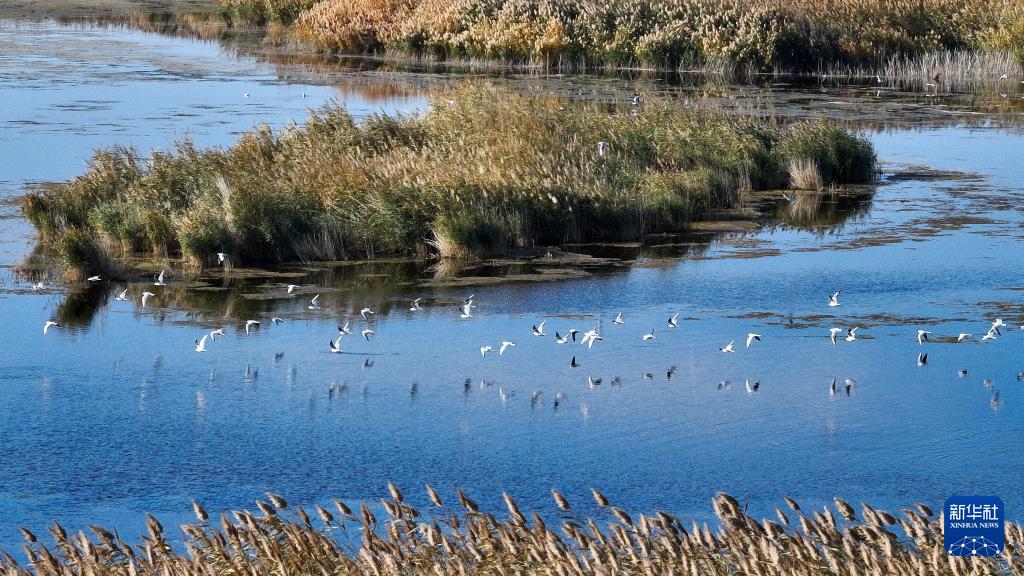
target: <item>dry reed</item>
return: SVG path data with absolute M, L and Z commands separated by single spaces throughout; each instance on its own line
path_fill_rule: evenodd
M 93 525 L 85 532 L 69 533 L 56 521 L 49 531 L 52 542 L 48 545 L 24 528 L 26 565 L 19 564 L 10 554 L 0 555 L 0 573 L 8 576 L 37 575 L 139 576 L 144 575 L 281 575 L 285 574 L 392 575 L 476 574 L 487 575 L 738 575 L 966 575 L 1022 573 L 1024 534 L 1019 524 L 1007 524 L 1005 551 L 997 557 L 952 558 L 942 546 L 942 520 L 923 503 L 894 514 L 863 504 L 858 508 L 836 497 L 833 508 L 806 510 L 786 496 L 787 510 L 776 508 L 777 519 L 753 519 L 733 496 L 720 492 L 712 501 L 718 527 L 688 525 L 666 512 L 632 514 L 612 504 L 599 490 L 592 491 L 600 512 L 590 518 L 577 513 L 563 494 L 551 491 L 558 510 L 543 517 L 535 511 L 524 512 L 510 495 L 504 494 L 505 514 L 482 511 L 474 500 L 458 489 L 453 502 L 446 502 L 428 485 L 429 507 L 421 511 L 411 505 L 399 488 L 389 484 L 388 494 L 373 511 L 364 501 L 356 509 L 337 499 L 331 509 L 316 504 L 311 512 L 274 494 L 256 504 L 257 512 L 243 510 L 211 517 L 197 502 L 193 506 L 197 522 L 181 526 L 184 543 L 177 546 L 157 519 L 147 516 L 147 532 L 136 545 L 125 541 L 115 532 Z

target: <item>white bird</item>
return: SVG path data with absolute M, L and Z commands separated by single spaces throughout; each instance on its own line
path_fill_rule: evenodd
M 989 329 L 989 331 L 980 339 L 983 341 L 993 340 L 997 338 L 998 330 L 994 327 Z
M 352 333 L 350 326 L 350 322 L 346 321 L 345 326 L 338 326 L 339 335 L 347 335 Z
M 155 295 L 153 292 L 144 291 L 141 298 L 142 305 L 144 308 L 148 306 L 147 305 L 148 299 Z
M 748 349 L 751 345 L 754 340 L 761 342 L 761 335 L 753 333 L 748 333 L 746 340 L 746 346 Z
M 748 393 L 752 393 L 758 391 L 760 385 L 759 381 L 755 381 L 752 385 L 747 379 L 745 383 L 746 385 L 746 389 Z
M 219 264 L 223 264 L 227 258 L 227 254 L 222 252 L 221 252 L 216 253 L 216 254 L 218 258 L 218 262 Z
M 363 307 L 365 308 L 361 309 L 360 314 L 364 319 L 367 319 L 367 315 L 371 315 L 376 313 L 373 310 L 368 307 Z
M 463 319 L 472 317 L 472 302 L 467 302 L 462 307 L 462 311 L 459 317 Z
M 670 328 L 676 328 L 678 324 L 677 323 L 678 313 L 674 313 L 669 319 L 666 325 Z
M 45 322 L 43 330 L 43 334 L 45 335 L 47 334 L 50 327 L 60 327 L 59 323 L 55 321 L 50 320 Z
M 87 278 L 88 283 L 89 282 L 96 282 L 101 281 L 101 276 L 97 275 L 93 276 L 91 276 Z
M 485 357 L 488 352 L 493 352 L 493 347 L 489 346 L 484 346 L 480 348 L 480 353 L 482 357 Z
M 361 334 L 367 342 L 368 341 L 370 340 L 370 336 L 375 334 L 374 330 L 368 329 L 363 329 L 361 333 Z
M 832 307 L 836 307 L 840 305 L 839 302 L 839 296 L 842 291 L 838 291 L 829 294 L 829 299 L 828 306 Z
M 422 298 L 416 298 L 416 299 L 412 301 L 409 310 L 414 312 L 422 309 L 419 303 L 420 302 Z
M 722 352 L 727 353 L 733 353 L 734 351 L 733 349 L 734 341 L 730 341 L 730 343 L 724 347 L 718 349 Z
M 311 300 L 310 306 L 306 307 L 310 310 L 319 310 L 320 308 L 318 304 L 318 300 L 320 296 L 320 294 L 316 294 Z
M 329 340 L 329 348 L 330 352 L 335 353 L 341 353 L 341 345 L 342 337 L 340 334 L 336 341 L 334 340 Z
M 287 286 L 287 295 L 292 293 L 297 289 L 301 287 L 298 285 L 290 284 L 288 285 Z
M 652 330 L 646 333 L 642 336 L 642 341 L 646 341 L 655 339 L 655 336 L 653 328 Z
M 499 356 L 503 355 L 506 350 L 511 347 L 515 347 L 515 343 L 510 341 L 503 341 L 499 349 Z
M 44 283 L 41 281 L 31 285 L 32 290 L 34 291 L 38 291 L 44 289 L 45 287 Z
M 279 325 L 285 321 L 281 318 L 276 316 L 271 318 L 272 324 Z
M 591 349 L 595 341 L 604 339 L 598 334 L 597 327 L 587 331 L 583 336 L 581 340 L 581 344 L 587 345 L 588 349 Z
M 973 334 L 965 333 L 960 333 L 957 338 L 958 343 L 963 341 L 971 337 L 972 335 Z
M 155 286 L 166 286 L 166 283 L 164 282 L 165 272 L 164 270 L 161 270 L 161 272 L 154 283 Z
M 252 327 L 260 328 L 259 327 L 261 323 L 257 320 L 247 320 L 245 323 L 245 331 L 248 336 Z
M 859 326 L 856 326 L 848 329 L 847 334 L 845 338 L 846 341 L 851 342 L 856 340 L 856 332 L 859 328 Z
M 613 324 L 620 325 L 624 324 L 624 321 L 623 321 L 621 312 L 619 312 L 613 321 Z
M 223 328 L 219 328 L 215 330 L 214 330 L 209 333 L 211 339 L 215 341 L 217 336 L 225 336 L 225 332 Z
M 209 335 L 208 334 L 204 334 L 201 339 L 197 339 L 195 348 L 196 352 L 206 352 L 206 341 Z
M 834 328 L 830 328 L 830 340 L 835 347 L 837 343 L 837 335 L 844 329 L 840 328 L 832 327 Z
M 115 300 L 120 301 L 126 301 L 127 299 L 127 295 L 128 289 L 127 287 L 115 297 Z
M 546 320 L 540 323 L 539 325 L 535 325 L 532 327 L 533 335 L 538 336 L 545 336 L 544 329 L 545 324 Z
M 920 346 L 923 342 L 928 341 L 928 335 L 931 332 L 924 330 L 917 330 L 917 340 Z
M 568 336 L 562 337 L 556 330 L 555 339 L 556 343 L 559 344 L 564 344 L 568 343 L 569 339 L 569 337 Z
M 604 157 L 608 154 L 609 144 L 607 141 L 598 141 L 598 152 L 600 157 Z

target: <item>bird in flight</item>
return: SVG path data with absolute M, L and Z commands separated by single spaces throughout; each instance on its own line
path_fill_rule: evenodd
M 533 335 L 538 336 L 545 336 L 544 329 L 545 324 L 546 320 L 537 325 L 534 325 L 532 329 Z
M 60 327 L 60 325 L 57 321 L 49 320 L 45 322 L 43 330 L 43 334 L 45 335 L 47 334 L 50 327 Z
M 761 335 L 753 333 L 748 333 L 746 340 L 746 347 L 749 348 L 753 341 L 761 342 Z
M 507 351 L 510 347 L 514 347 L 516 343 L 509 341 L 503 341 L 499 349 L 499 356 L 503 355 L 505 351 Z
M 831 307 L 835 307 L 839 306 L 839 298 L 841 291 L 837 291 L 829 294 L 829 298 L 828 305 Z
M 730 343 L 723 347 L 719 348 L 720 351 L 724 353 L 733 353 L 734 351 L 733 349 L 734 341 L 730 341 Z
M 163 270 L 162 269 L 156 280 L 154 283 L 154 286 L 166 286 L 166 284 L 164 280 L 165 278 L 165 271 Z
M 320 296 L 320 294 L 316 294 L 311 300 L 310 306 L 309 304 L 307 308 L 310 310 L 319 310 L 320 308 L 318 304 L 318 300 Z
M 677 323 L 678 313 L 674 313 L 669 319 L 666 325 L 670 328 L 676 328 L 678 324 Z
M 208 334 L 204 334 L 201 339 L 197 339 L 195 342 L 196 346 L 195 347 L 196 352 L 206 352 L 206 341 L 209 336 Z
M 917 330 L 917 340 L 920 346 L 923 342 L 928 341 L 928 335 L 931 332 L 924 330 Z
M 245 331 L 248 336 L 250 334 L 250 330 L 254 328 L 258 329 L 261 323 L 257 320 L 247 320 L 245 323 Z

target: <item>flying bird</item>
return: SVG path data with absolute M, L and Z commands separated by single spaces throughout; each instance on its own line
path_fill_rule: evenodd
M 761 335 L 753 333 L 748 333 L 746 340 L 746 347 L 749 348 L 753 341 L 761 342 Z
M 830 340 L 835 347 L 837 343 L 837 335 L 842 332 L 842 328 L 832 327 L 834 328 L 830 328 Z
M 338 326 L 339 335 L 345 335 L 352 334 L 352 331 L 350 327 L 350 322 L 346 321 L 345 326 Z
M 719 348 L 720 351 L 726 353 L 733 353 L 734 351 L 733 349 L 734 341 L 730 341 L 730 343 L 723 347 Z
M 55 321 L 49 320 L 45 322 L 43 330 L 43 334 L 45 335 L 47 334 L 50 327 L 60 327 L 60 324 Z
M 375 334 L 374 330 L 368 329 L 363 329 L 361 333 L 361 334 L 367 342 L 368 341 L 370 340 L 370 336 Z
M 419 303 L 420 302 L 422 298 L 416 298 L 416 299 L 412 301 L 409 310 L 414 312 L 422 309 Z
M 960 333 L 957 338 L 958 343 L 963 341 L 973 336 L 971 335 L 973 334 L 965 333 Z
M 559 334 L 557 330 L 556 331 L 555 336 L 555 340 L 557 344 L 565 344 L 569 342 L 569 336 L 564 337 Z
M 920 346 L 923 342 L 928 341 L 928 335 L 931 332 L 924 330 L 917 330 L 917 339 Z
M 760 385 L 759 381 L 755 381 L 752 385 L 747 379 L 745 383 L 746 387 L 748 393 L 752 393 L 758 391 Z
M 341 353 L 341 348 L 342 336 L 340 336 L 335 340 L 329 340 L 329 349 L 331 353 Z
M 195 348 L 196 352 L 206 352 L 206 342 L 209 335 L 208 334 L 204 334 L 201 339 L 197 339 L 195 342 L 196 344 Z
M 488 352 L 493 352 L 493 347 L 489 346 L 484 346 L 479 349 L 482 357 L 485 357 Z
M 462 307 L 462 311 L 459 317 L 463 319 L 472 317 L 472 309 L 473 307 L 471 302 L 465 303 Z
M 841 291 L 837 291 L 829 294 L 828 306 L 832 307 L 836 307 L 840 305 L 839 302 L 839 298 Z
M 274 325 L 279 325 L 285 321 L 282 318 L 274 316 L 271 320 Z
M 847 334 L 845 338 L 846 341 L 851 342 L 856 340 L 856 332 L 859 328 L 859 326 L 855 326 L 848 329 Z
M 621 325 L 625 323 L 623 321 L 621 312 L 619 312 L 613 321 L 613 324 L 617 325 Z
M 287 294 L 291 294 L 297 289 L 301 287 L 298 285 L 291 284 L 287 285 Z
M 258 329 L 261 323 L 257 320 L 247 320 L 245 323 L 245 331 L 248 336 L 250 334 L 250 330 L 254 327 Z
M 91 276 L 87 278 L 88 283 L 89 282 L 97 282 L 101 281 L 101 276 L 97 275 L 93 276 Z
M 156 294 L 146 291 L 142 293 L 141 301 L 143 308 L 147 307 L 147 303 L 149 299 L 150 298 Z
M 642 336 L 642 340 L 645 341 L 651 340 L 655 339 L 655 336 L 653 328 L 652 330 L 646 333 Z
M 154 283 L 155 286 L 166 286 L 166 284 L 164 280 L 165 276 L 165 271 L 163 270 L 162 269 L 156 280 Z
M 316 294 L 311 300 L 311 304 L 306 307 L 310 310 L 319 310 L 320 308 L 318 304 L 318 300 L 320 296 L 320 294 Z
M 365 308 L 361 309 L 360 314 L 364 319 L 367 319 L 367 316 L 375 314 L 373 310 L 368 307 L 363 307 Z
M 127 287 L 115 297 L 115 300 L 120 301 L 127 301 L 127 295 L 128 289 Z
M 533 335 L 538 336 L 545 336 L 544 329 L 545 324 L 546 320 L 540 323 L 539 325 L 535 325 L 532 327 Z
M 678 324 L 677 323 L 678 313 L 674 313 L 669 319 L 666 325 L 670 328 L 676 328 Z
M 224 328 L 219 328 L 215 330 L 214 330 L 209 333 L 211 340 L 215 341 L 217 336 L 225 336 L 226 334 L 224 330 Z
M 515 343 L 510 341 L 503 341 L 499 349 L 499 356 L 503 355 L 506 350 L 511 347 L 515 347 Z

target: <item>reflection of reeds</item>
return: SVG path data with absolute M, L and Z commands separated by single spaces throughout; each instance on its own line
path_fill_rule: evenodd
M 499 516 L 485 511 L 459 488 L 448 502 L 431 486 L 421 508 L 414 507 L 399 489 L 389 484 L 388 497 L 380 499 L 380 506 L 336 500 L 330 508 L 316 505 L 309 512 L 272 493 L 255 505 L 256 513 L 245 510 L 212 517 L 199 503 L 192 503 L 197 522 L 181 526 L 185 539 L 185 553 L 178 552 L 160 522 L 149 515 L 143 542 L 136 549 L 113 532 L 91 525 L 89 538 L 84 533 L 70 534 L 56 522 L 50 531 L 53 542 L 49 548 L 31 532 L 23 529 L 31 571 L 19 566 L 5 554 L 0 565 L 9 576 L 83 574 L 102 576 L 176 574 L 247 574 L 255 576 L 278 574 L 421 575 L 434 574 L 529 575 L 677 574 L 690 575 L 934 574 L 938 575 L 1019 573 L 1024 535 L 1020 525 L 1007 523 L 1005 553 L 992 557 L 954 558 L 944 550 L 942 520 L 926 505 L 902 509 L 898 516 L 862 503 L 859 509 L 836 497 L 833 507 L 804 511 L 794 499 L 785 498 L 788 507 L 776 508 L 776 518 L 758 520 L 746 514 L 744 507 L 733 497 L 721 492 L 711 501 L 720 526 L 685 526 L 679 518 L 661 511 L 633 514 L 613 504 L 599 491 L 593 490 L 595 516 L 584 516 L 564 495 L 552 490 L 559 520 L 546 520 L 534 511 L 525 512 L 509 494 L 503 494 L 505 513 Z

